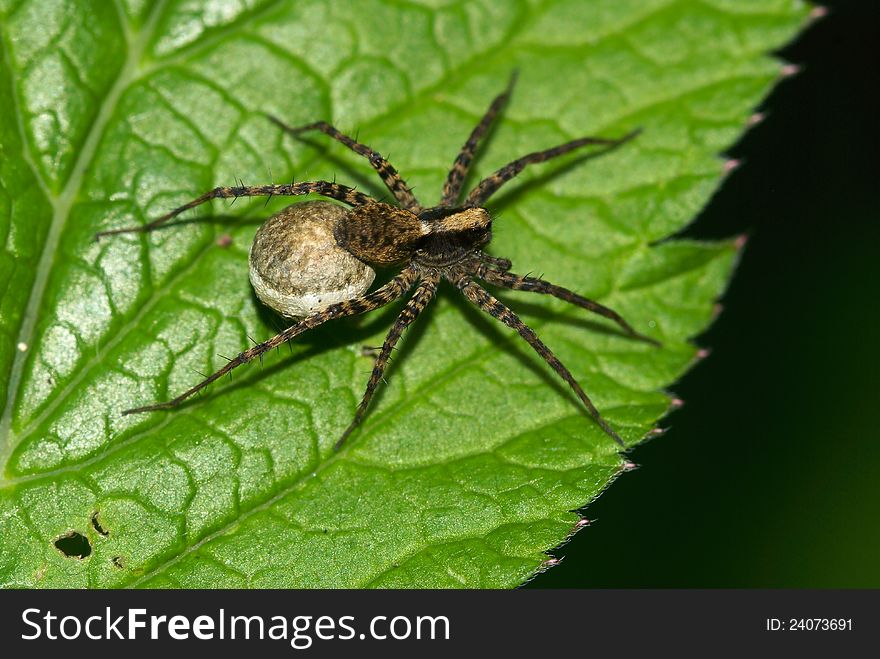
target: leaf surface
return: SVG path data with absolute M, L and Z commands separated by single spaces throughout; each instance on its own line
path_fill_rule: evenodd
M 736 258 L 735 244 L 666 240 L 691 222 L 721 182 L 725 167 L 717 154 L 737 140 L 754 108 L 784 69 L 765 53 L 786 43 L 805 22 L 809 7 L 791 0 L 447 2 L 363 2 L 354 10 L 337 2 L 91 2 L 0 2 L 0 237 L 0 463 L 0 582 L 8 586 L 507 587 L 518 585 L 546 566 L 547 554 L 579 526 L 576 513 L 624 470 L 625 460 L 567 389 L 518 337 L 468 305 L 450 286 L 408 332 L 382 392 L 361 428 L 338 454 L 331 447 L 350 420 L 372 365 L 359 346 L 379 344 L 400 306 L 319 328 L 263 363 L 248 366 L 176 412 L 122 417 L 120 410 L 174 396 L 256 340 L 272 336 L 279 320 L 259 305 L 247 281 L 247 249 L 258 225 L 285 201 L 205 205 L 185 223 L 153 233 L 93 241 L 95 231 L 146 221 L 216 185 L 334 178 L 381 197 L 385 192 L 367 163 L 321 135 L 298 141 L 281 134 L 263 115 L 270 112 L 295 125 L 325 118 L 383 152 L 402 173 L 425 205 L 435 203 L 447 170 L 468 134 L 515 67 L 521 75 L 512 100 L 476 163 L 470 185 L 513 158 L 584 135 L 619 136 L 640 125 L 640 138 L 600 158 L 573 156 L 530 168 L 489 203 L 496 217 L 491 254 L 512 258 L 515 272 L 534 272 L 616 308 L 637 328 L 663 341 L 662 349 L 627 340 L 604 321 L 531 293 L 500 294 L 563 360 L 630 445 L 642 440 L 671 406 L 666 389 L 693 363 L 698 349 L 688 340 L 706 328 Z M 88 556 L 67 556 L 54 543 L 73 531 L 88 540 Z

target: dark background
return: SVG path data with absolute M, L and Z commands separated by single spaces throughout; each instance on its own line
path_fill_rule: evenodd
M 727 153 L 744 161 L 685 235 L 701 238 L 719 238 L 747 232 L 750 240 L 724 301 L 724 312 L 697 344 L 711 349 L 713 354 L 673 388 L 687 404 L 665 420 L 669 433 L 632 451 L 631 458 L 642 467 L 622 477 L 584 513 L 597 521 L 555 554 L 566 560 L 529 584 L 538 587 L 880 587 L 880 269 L 880 205 L 878 199 L 880 92 L 880 2 L 851 0 L 824 3 L 830 12 L 778 55 L 804 68 L 800 74 L 780 83 L 760 108 L 768 116 Z

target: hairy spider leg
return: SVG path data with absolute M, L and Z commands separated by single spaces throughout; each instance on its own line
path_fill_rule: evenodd
M 356 153 L 367 158 L 382 180 L 400 204 L 405 208 L 415 213 L 419 213 L 422 209 L 412 191 L 394 167 L 377 152 L 368 146 L 363 144 L 344 134 L 327 122 L 320 121 L 298 127 L 292 127 L 272 115 L 267 115 L 269 119 L 289 134 L 296 136 L 308 131 L 317 130 L 340 142 Z
M 464 205 L 468 207 L 480 207 L 505 183 L 517 176 L 527 165 L 545 162 L 584 146 L 593 145 L 599 145 L 611 148 L 616 147 L 634 138 L 640 133 L 642 129 L 637 129 L 618 139 L 594 137 L 583 137 L 543 151 L 531 153 L 511 162 L 480 182 L 469 194 L 465 201 Z
M 481 251 L 478 256 L 483 263 L 490 266 L 495 270 L 503 272 L 507 271 L 512 267 L 512 263 L 509 259 L 492 256 Z
M 440 206 L 454 206 L 460 197 L 462 185 L 466 177 L 479 143 L 489 130 L 495 119 L 509 99 L 517 78 L 517 72 L 513 71 L 506 89 L 494 99 L 488 109 L 472 132 L 456 158 L 444 184 Z
M 387 367 L 389 358 L 396 344 L 406 328 L 413 323 L 435 295 L 439 276 L 435 274 L 429 274 L 423 279 L 389 331 L 380 352 L 375 361 L 373 369 L 361 402 L 352 421 L 335 445 L 334 449 L 339 449 L 354 429 L 359 425 L 363 418 Z
M 487 291 L 469 279 L 466 275 L 461 274 L 450 281 L 459 288 L 468 300 L 485 312 L 518 332 L 523 339 L 547 362 L 562 379 L 566 381 L 587 409 L 592 417 L 602 430 L 619 444 L 625 446 L 624 442 L 603 417 L 571 373 L 553 353 L 523 321 L 511 310 Z
M 173 408 L 239 366 L 245 364 L 287 341 L 330 320 L 345 316 L 359 315 L 382 307 L 403 296 L 417 279 L 416 269 L 407 267 L 391 280 L 375 291 L 364 296 L 338 303 L 311 314 L 275 336 L 240 353 L 221 368 L 182 394 L 170 401 L 124 410 L 125 415 Z
M 350 187 L 327 181 L 315 181 L 284 184 L 275 184 L 258 186 L 218 187 L 144 225 L 106 230 L 96 234 L 95 238 L 122 233 L 145 233 L 156 229 L 183 212 L 216 198 L 231 198 L 265 196 L 298 196 L 316 193 L 354 206 L 358 206 L 375 203 L 374 199 Z
M 500 272 L 491 269 L 482 264 L 477 264 L 475 270 L 476 275 L 488 283 L 514 290 L 521 290 L 551 295 L 555 297 L 614 321 L 630 337 L 660 347 L 660 342 L 635 331 L 620 314 L 611 309 L 560 286 L 555 285 L 542 279 L 519 275 L 508 272 Z

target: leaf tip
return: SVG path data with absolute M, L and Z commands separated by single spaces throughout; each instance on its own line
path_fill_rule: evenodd
M 783 65 L 780 71 L 781 75 L 786 78 L 794 76 L 801 72 L 803 67 L 797 64 L 789 63 Z
M 747 126 L 752 127 L 757 125 L 761 123 L 765 120 L 767 116 L 765 112 L 756 112 L 751 115 L 747 121 Z
M 541 563 L 541 569 L 543 570 L 551 568 L 561 563 L 562 558 L 551 557 Z
M 826 6 L 820 5 L 815 5 L 809 13 L 809 20 L 814 21 L 819 20 L 825 17 L 829 14 L 829 10 Z
M 724 160 L 723 167 L 723 175 L 727 176 L 728 175 L 737 169 L 743 164 L 741 159 L 728 158 Z

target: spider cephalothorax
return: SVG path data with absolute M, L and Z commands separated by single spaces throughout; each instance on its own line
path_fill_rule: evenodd
M 390 355 L 405 328 L 414 321 L 436 293 L 438 283 L 445 278 L 472 303 L 517 332 L 568 383 L 602 429 L 622 446 L 624 442 L 605 420 L 565 366 L 517 315 L 477 283 L 477 279 L 498 287 L 549 294 L 612 320 L 630 337 L 657 345 L 656 341 L 638 333 L 615 311 L 542 279 L 512 274 L 509 260 L 488 255 L 481 250 L 491 239 L 491 216 L 483 206 L 490 196 L 529 164 L 543 162 L 587 145 L 614 147 L 634 137 L 636 131 L 618 139 L 584 137 L 544 151 L 531 153 L 506 165 L 482 181 L 461 201 L 461 188 L 478 145 L 509 96 L 514 82 L 513 77 L 505 92 L 496 97 L 464 145 L 446 179 L 439 205 L 424 209 L 395 169 L 379 153 L 343 134 L 324 121 L 293 129 L 274 117 L 269 118 L 294 136 L 313 129 L 323 132 L 369 160 L 400 206 L 380 202 L 350 187 L 326 181 L 216 188 L 143 226 L 103 231 L 97 235 L 151 231 L 188 209 L 212 199 L 257 196 L 295 196 L 315 193 L 350 205 L 349 210 L 324 202 L 292 205 L 274 216 L 259 230 L 251 251 L 251 280 L 260 299 L 284 315 L 298 318 L 291 326 L 270 339 L 241 352 L 220 369 L 173 400 L 124 411 L 128 414 L 174 407 L 235 368 L 329 320 L 368 312 L 386 305 L 415 288 L 379 350 L 365 394 L 351 423 L 336 444 L 337 449 L 361 421 L 387 366 Z M 403 266 L 399 273 L 375 291 L 365 294 L 375 274 L 368 266 Z M 318 268 L 317 272 L 291 272 L 290 267 Z M 319 275 L 304 279 L 306 286 L 296 279 L 301 275 Z M 302 238 L 306 234 L 317 236 L 311 243 Z

